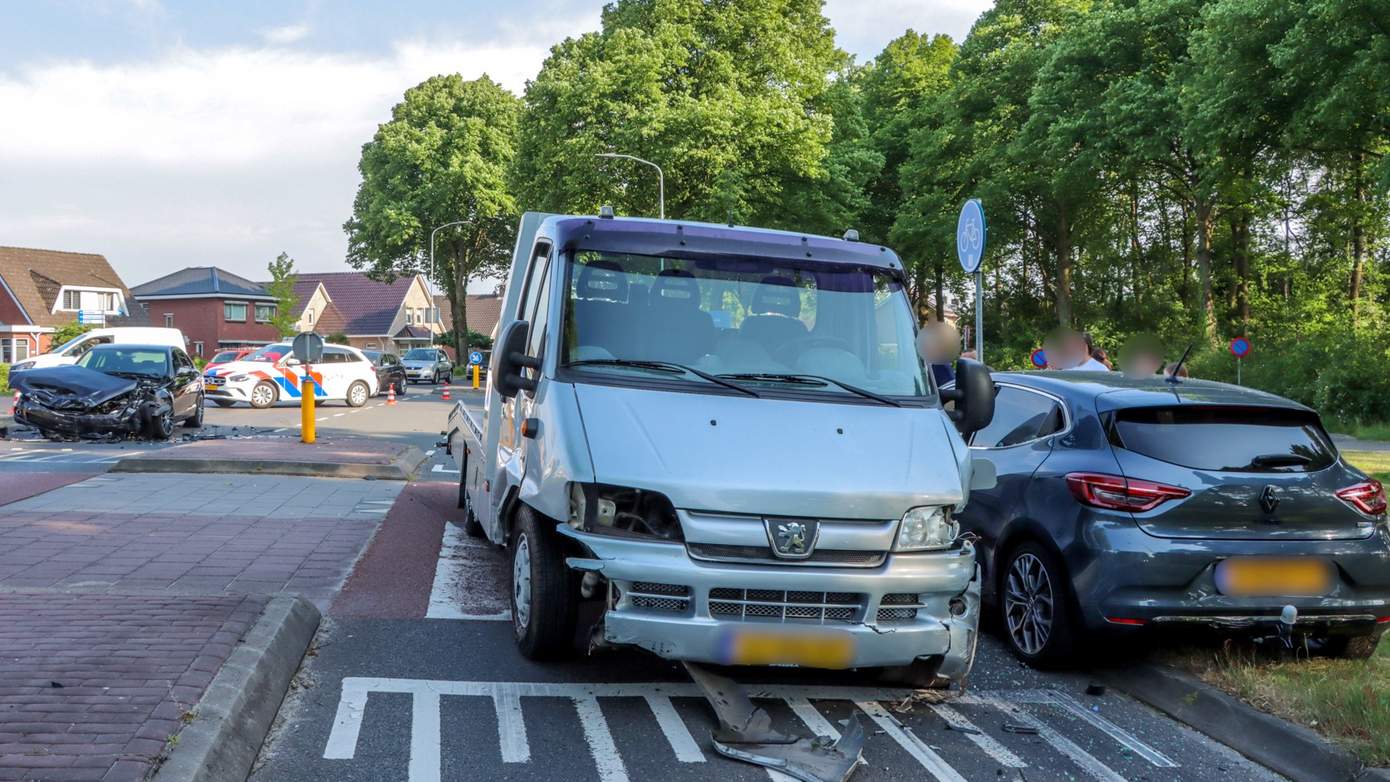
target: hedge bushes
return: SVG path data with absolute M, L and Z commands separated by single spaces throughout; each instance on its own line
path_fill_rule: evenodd
M 9 390 L 8 385 L 9 365 L 0 363 L 0 393 L 7 393 Z

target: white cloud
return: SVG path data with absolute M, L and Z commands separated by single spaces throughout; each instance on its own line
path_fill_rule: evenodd
M 307 37 L 311 31 L 310 25 L 303 23 L 286 25 L 267 29 L 261 32 L 261 38 L 268 44 L 278 46 L 289 45 L 300 41 Z
M 910 28 L 920 33 L 947 33 L 957 42 L 962 41 L 978 16 L 993 5 L 993 0 L 872 0 L 826 0 L 824 11 L 837 33 L 837 41 L 841 47 L 857 55 L 857 61 L 864 62 L 874 57 L 892 40 Z

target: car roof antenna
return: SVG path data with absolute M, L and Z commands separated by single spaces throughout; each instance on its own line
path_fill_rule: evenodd
M 1171 369 L 1167 374 L 1165 378 L 1166 382 L 1177 384 L 1182 383 L 1179 374 L 1188 359 L 1193 348 L 1193 344 L 1189 344 L 1187 348 L 1179 360 Z

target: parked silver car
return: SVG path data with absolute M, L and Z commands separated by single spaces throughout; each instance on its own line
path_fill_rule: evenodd
M 952 515 L 965 505 L 975 472 L 959 432 L 984 427 L 994 410 L 991 380 L 981 365 L 964 361 L 950 414 L 914 350 L 915 326 L 898 259 L 888 249 L 844 240 L 695 222 L 527 215 L 523 219 L 482 411 L 458 405 L 451 415 L 449 447 L 461 465 L 460 504 L 467 508 L 467 529 L 511 549 L 513 629 L 521 652 L 532 658 L 564 656 L 573 650 L 581 602 L 593 603 L 600 621 L 587 631 L 595 644 L 634 645 L 669 659 L 700 663 L 889 669 L 888 677 L 920 686 L 960 684 L 970 669 L 976 645 L 980 580 L 972 543 L 960 536 Z
M 434 384 L 450 380 L 453 372 L 453 363 L 446 352 L 437 348 L 414 348 L 407 351 L 401 358 L 401 362 L 405 369 L 407 377 L 411 382 L 428 382 Z

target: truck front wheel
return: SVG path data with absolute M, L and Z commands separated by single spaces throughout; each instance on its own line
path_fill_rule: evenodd
M 512 568 L 511 599 L 514 635 L 521 653 L 531 660 L 556 659 L 573 656 L 578 587 L 566 564 L 558 540 L 544 517 L 524 505 L 518 511 L 510 543 Z

